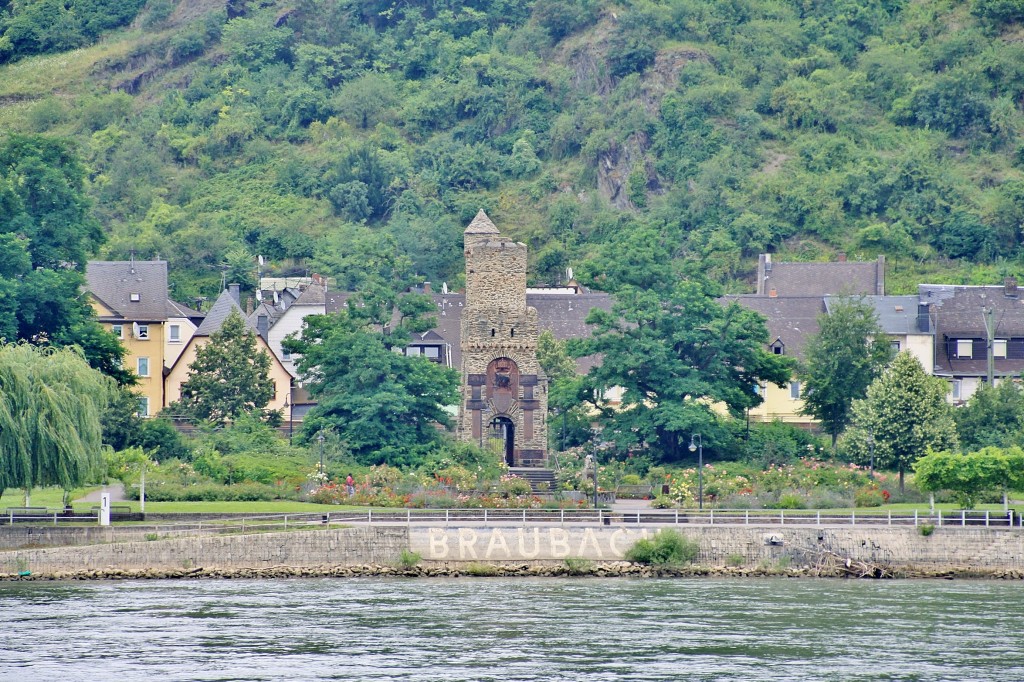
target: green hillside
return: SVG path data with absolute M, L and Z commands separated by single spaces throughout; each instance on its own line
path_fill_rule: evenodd
M 529 244 L 534 283 L 558 283 L 568 266 L 591 279 L 625 252 L 640 258 L 653 239 L 670 248 L 681 267 L 694 262 L 733 291 L 748 291 L 757 252 L 772 251 L 787 259 L 888 256 L 890 292 L 912 290 L 918 281 L 992 283 L 1019 271 L 1024 211 L 1024 0 L 821 0 L 675 0 L 610 3 L 599 0 L 477 0 L 473 2 L 365 0 L 177 1 L 0 0 L 0 131 L 71 138 L 87 172 L 86 193 L 107 237 L 97 256 L 115 258 L 160 256 L 171 261 L 173 296 L 185 301 L 217 291 L 223 276 L 253 286 L 258 254 L 270 272 L 318 271 L 356 288 L 379 276 L 461 284 L 461 230 L 480 207 L 507 233 Z

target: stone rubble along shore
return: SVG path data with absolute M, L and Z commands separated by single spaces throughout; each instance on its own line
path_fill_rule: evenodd
M 658 567 L 619 561 L 615 562 L 597 562 L 584 566 L 540 564 L 469 564 L 457 567 L 421 565 L 410 567 L 382 565 L 330 565 L 299 567 L 281 566 L 246 568 L 118 569 L 114 568 L 27 574 L 0 573 L 0 581 L 117 580 L 174 579 L 266 579 L 334 577 L 404 577 L 408 578 L 469 577 L 600 577 L 651 578 L 730 577 L 845 578 L 881 578 L 984 579 L 1024 580 L 1024 571 L 1011 569 L 947 568 L 939 569 L 908 567 L 894 569 L 884 575 L 857 576 L 838 569 L 826 571 L 810 566 L 782 568 L 777 566 L 733 567 L 695 565 Z

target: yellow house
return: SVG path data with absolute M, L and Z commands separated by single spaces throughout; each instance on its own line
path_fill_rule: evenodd
M 139 414 L 146 417 L 156 413 L 164 403 L 163 371 L 165 364 L 165 339 L 168 315 L 167 261 L 126 261 L 91 261 L 87 264 L 86 277 L 91 303 L 102 326 L 119 338 L 127 352 L 123 363 L 138 376 L 137 391 L 141 394 Z
M 191 365 L 196 359 L 197 350 L 210 341 L 210 335 L 219 330 L 232 311 L 237 311 L 256 338 L 257 348 L 262 352 L 266 352 L 271 358 L 270 377 L 274 384 L 275 392 L 266 409 L 271 410 L 286 410 L 282 412 L 287 419 L 286 401 L 290 395 L 292 377 L 279 359 L 267 344 L 264 338 L 258 334 L 255 324 L 247 318 L 237 299 L 238 293 L 237 285 L 231 285 L 232 289 L 221 294 L 185 346 L 168 372 L 165 381 L 164 402 L 163 407 L 179 399 L 181 395 L 181 386 L 188 378 L 191 373 Z

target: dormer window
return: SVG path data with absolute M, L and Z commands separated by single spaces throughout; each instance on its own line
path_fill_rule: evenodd
M 131 302 L 140 302 L 141 298 L 140 294 L 135 292 L 131 292 L 129 297 Z
M 769 347 L 773 354 L 780 355 L 785 355 L 785 345 L 782 341 L 781 338 L 777 338 Z
M 971 359 L 973 356 L 973 339 L 958 339 L 956 342 L 956 357 L 959 359 Z

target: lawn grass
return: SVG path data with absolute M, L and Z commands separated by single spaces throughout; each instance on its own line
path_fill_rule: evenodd
M 367 508 L 348 505 L 332 505 L 308 503 L 286 500 L 248 502 L 242 501 L 218 502 L 146 502 L 146 513 L 240 513 L 263 514 L 305 513 L 316 513 L 334 511 L 341 511 Z M 118 503 L 118 505 L 128 504 L 137 512 L 140 504 L 136 501 Z
M 58 487 L 44 487 L 31 490 L 30 505 L 36 507 L 61 508 L 63 504 L 63 497 L 64 491 Z M 24 491 L 20 489 L 6 489 L 0 496 L 0 508 L 11 507 L 20 507 L 24 505 Z M 96 490 L 101 490 L 102 486 L 93 486 L 84 488 L 79 488 L 72 491 L 71 499 L 76 500 Z M 81 506 L 86 503 L 77 503 Z

